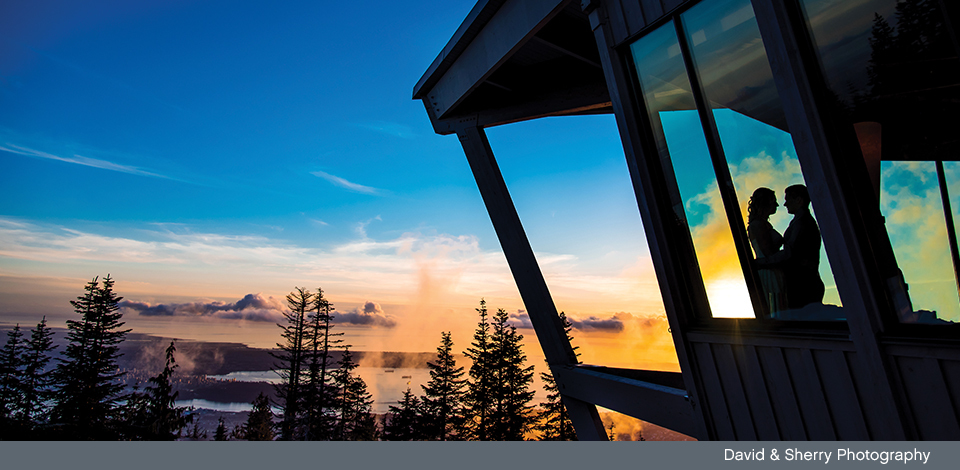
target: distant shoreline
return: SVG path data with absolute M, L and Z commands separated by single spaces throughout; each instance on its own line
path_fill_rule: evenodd
M 126 370 L 159 371 L 163 365 L 163 352 L 170 341 L 174 341 L 177 351 L 175 357 L 185 375 L 225 375 L 233 372 L 274 370 L 278 361 L 269 354 L 277 349 L 252 348 L 243 343 L 198 341 L 165 337 L 142 333 L 129 332 L 120 347 L 121 356 L 117 365 Z M 436 352 L 351 351 L 354 361 L 365 367 L 400 368 L 427 368 L 427 362 L 436 359 Z M 57 352 L 64 350 L 67 329 L 62 327 L 50 327 L 54 334 L 54 344 L 58 345 Z M 0 324 L 0 343 L 6 343 L 7 333 L 15 325 Z M 342 351 L 336 350 L 331 352 L 331 358 L 335 362 L 341 358 Z M 27 337 L 33 325 L 21 325 L 21 329 Z M 464 358 L 459 356 L 458 361 Z

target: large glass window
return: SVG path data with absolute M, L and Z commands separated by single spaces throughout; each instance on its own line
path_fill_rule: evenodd
M 703 2 L 681 15 L 696 72 L 715 125 L 754 255 L 758 260 L 758 276 L 768 310 L 773 318 L 794 319 L 835 319 L 843 315 L 837 310 L 820 308 L 821 304 L 839 305 L 840 301 L 825 252 L 820 248 L 819 233 L 812 210 L 809 217 L 804 214 L 809 208 L 798 208 L 795 215 L 787 203 L 766 217 L 761 188 L 768 188 L 783 199 L 786 187 L 805 184 L 752 8 L 750 0 L 732 0 L 719 2 Z M 802 312 L 796 312 L 812 303 L 819 308 L 814 313 L 811 307 Z M 753 209 L 750 202 L 757 190 Z M 763 263 L 772 259 L 778 260 L 770 264 Z
M 716 317 L 755 317 L 754 311 L 719 190 L 718 183 L 687 75 L 675 27 L 672 23 L 654 31 L 633 44 L 631 50 L 659 152 L 665 168 L 673 168 L 682 203 L 675 211 L 686 221 L 692 236 L 695 251 L 712 313 Z
M 960 139 L 957 132 L 960 122 L 960 63 L 956 49 L 937 0 L 799 0 L 805 14 L 826 82 L 834 101 L 829 111 L 845 126 L 852 127 L 859 140 L 863 157 L 877 194 L 890 242 L 907 287 L 912 306 L 900 309 L 900 321 L 907 323 L 954 323 L 960 321 L 957 271 L 960 266 L 956 232 L 960 187 L 957 162 L 960 158 Z
M 945 320 L 960 321 L 960 298 L 958 294 L 953 260 L 945 216 L 943 197 L 945 188 L 941 187 L 936 161 L 883 161 L 881 168 L 881 209 L 886 219 L 887 232 L 905 278 L 909 280 L 909 292 L 914 309 L 911 317 L 903 320 L 914 323 L 941 323 Z M 951 179 L 956 176 L 955 165 L 951 165 L 952 169 Z
M 749 0 L 702 2 L 678 16 L 683 36 L 678 38 L 676 23 L 667 24 L 630 45 L 644 101 L 665 168 L 672 168 L 676 180 L 713 316 L 750 317 L 761 311 L 766 318 L 789 320 L 843 320 L 839 296 L 822 244 L 796 153 Z M 751 302 L 750 288 L 756 293 Z

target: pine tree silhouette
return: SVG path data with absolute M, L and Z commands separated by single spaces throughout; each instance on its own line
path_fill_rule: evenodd
M 353 374 L 358 365 L 353 360 L 349 347 L 346 347 L 334 373 L 334 378 L 338 391 L 335 406 L 337 417 L 335 435 L 335 440 L 374 440 L 377 434 L 376 423 L 371 411 L 373 400 L 362 378 Z
M 337 392 L 332 371 L 335 365 L 332 360 L 332 351 L 342 347 L 341 333 L 332 333 L 333 305 L 324 297 L 322 289 L 318 288 L 314 300 L 312 311 L 309 317 L 307 334 L 310 339 L 307 382 L 304 388 L 304 438 L 308 440 L 329 440 L 334 438 L 336 421 L 334 407 Z
M 228 441 L 228 432 L 222 415 L 218 419 L 218 425 L 215 431 L 214 438 L 215 441 Z
M 518 333 L 516 328 L 508 323 L 509 315 L 504 309 L 498 309 L 491 322 L 492 330 L 491 335 L 492 355 L 494 359 L 494 375 L 495 379 L 494 396 L 491 416 L 490 439 L 501 441 L 521 441 L 534 422 L 532 401 L 535 393 L 530 388 L 534 375 L 534 367 L 525 365 L 527 357 L 522 350 L 522 335 Z
M 271 441 L 275 438 L 273 416 L 268 397 L 261 392 L 252 403 L 253 407 L 248 416 L 247 422 L 243 425 L 241 434 L 243 439 L 251 441 Z
M 280 428 L 280 440 L 302 440 L 304 432 L 299 424 L 303 421 L 301 409 L 304 403 L 304 380 L 311 340 L 308 334 L 308 314 L 314 305 L 314 294 L 305 288 L 295 287 L 295 291 L 287 295 L 286 299 L 289 310 L 282 313 L 286 320 L 286 325 L 278 325 L 282 330 L 283 343 L 277 343 L 278 351 L 270 354 L 281 362 L 274 369 L 283 381 L 276 385 L 277 397 L 283 410 Z
M 21 424 L 22 429 L 34 429 L 47 420 L 48 409 L 47 404 L 53 397 L 54 388 L 52 373 L 48 368 L 52 353 L 56 348 L 52 341 L 53 333 L 48 326 L 44 316 L 31 332 L 31 336 L 25 347 L 23 359 L 24 368 L 20 382 L 22 389 L 22 399 L 16 418 Z
M 149 385 L 145 388 L 146 408 L 144 427 L 145 431 L 143 438 L 147 440 L 173 440 L 179 437 L 182 430 L 192 422 L 194 417 L 187 407 L 178 407 L 174 404 L 180 392 L 173 391 L 172 377 L 177 366 L 175 362 L 174 354 L 176 350 L 174 342 L 171 342 L 165 351 L 165 365 L 163 370 L 156 376 L 149 379 Z
M 431 378 L 427 384 L 421 386 L 424 392 L 424 396 L 422 401 L 424 438 L 434 440 L 451 440 L 462 438 L 464 419 L 463 403 L 466 381 L 463 377 L 465 373 L 463 367 L 457 367 L 455 358 L 453 354 L 453 344 L 450 332 L 442 332 L 441 344 L 437 347 L 437 359 L 433 362 L 428 362 Z
M 399 401 L 398 406 L 389 405 L 389 413 L 387 419 L 387 423 L 384 428 L 384 439 L 390 441 L 406 441 L 423 440 L 424 438 L 422 423 L 422 404 L 420 399 L 412 394 L 412 390 L 408 387 L 403 394 L 403 398 Z
M 59 387 L 55 394 L 51 420 L 62 439 L 113 439 L 119 436 L 116 426 L 117 405 L 124 387 L 119 379 L 124 375 L 119 369 L 117 361 L 120 356 L 119 345 L 130 330 L 123 330 L 119 302 L 122 298 L 113 293 L 114 280 L 108 275 L 101 284 L 96 277 L 85 286 L 85 293 L 71 303 L 81 320 L 68 320 L 67 346 L 53 374 Z
M 549 441 L 564 441 L 577 440 L 574 428 L 561 399 L 559 388 L 553 375 L 549 370 L 540 374 L 541 379 L 544 384 L 544 388 L 548 393 L 546 402 L 540 404 L 541 411 L 537 414 L 537 424 L 535 428 L 540 434 L 540 440 Z M 559 315 L 567 340 L 572 343 L 572 324 L 563 311 Z M 575 355 L 579 357 L 578 347 L 574 346 Z
M 24 347 L 22 339 L 23 335 L 18 324 L 7 334 L 7 340 L 0 353 L 0 437 L 6 439 L 15 438 L 16 434 L 23 431 L 16 424 L 15 413 L 21 406 L 23 388 L 21 382 Z
M 474 339 L 465 354 L 472 362 L 469 372 L 470 379 L 467 384 L 467 389 L 464 399 L 466 415 L 465 430 L 467 439 L 483 441 L 490 440 L 489 429 L 491 425 L 491 414 L 496 384 L 494 373 L 495 361 L 490 335 L 490 327 L 485 300 L 481 299 L 480 307 L 476 309 L 480 319 L 474 333 Z

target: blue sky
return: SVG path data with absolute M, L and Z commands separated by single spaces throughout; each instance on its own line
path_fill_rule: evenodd
M 407 8 L 386 1 L 376 9 L 310 2 L 286 7 L 225 2 L 157 2 L 134 7 L 108 1 L 94 7 L 18 2 L 4 18 L 0 128 L 4 142 L 64 159 L 28 158 L 6 151 L 2 212 L 8 215 L 58 221 L 74 219 L 137 223 L 157 221 L 243 225 L 283 225 L 288 237 L 309 241 L 310 220 L 326 222 L 365 212 L 376 217 L 388 196 L 415 201 L 451 186 L 464 187 L 469 177 L 454 158 L 457 142 L 434 137 L 421 107 L 408 98 L 413 84 L 472 6 L 470 2 L 442 2 L 417 11 L 418 21 L 397 21 Z M 334 223 L 327 230 L 336 238 L 348 237 L 353 228 Z M 396 220 L 387 220 L 382 230 L 399 229 Z M 325 180 L 314 174 L 337 176 Z
M 273 322 L 242 321 L 181 315 L 188 305 L 211 305 L 211 313 L 255 304 L 265 308 L 230 318 L 264 318 L 294 286 L 322 286 L 343 314 L 389 316 L 392 329 L 344 324 L 366 348 L 433 350 L 442 330 L 450 330 L 466 344 L 479 298 L 511 311 L 523 323 L 523 307 L 457 138 L 435 135 L 421 103 L 411 99 L 412 89 L 475 3 L 448 0 L 418 3 L 292 2 L 266 5 L 260 2 L 5 2 L 0 13 L 0 226 L 0 322 L 29 322 L 43 313 L 62 320 L 72 315 L 68 302 L 92 276 L 112 273 L 121 294 L 147 311 L 175 312 L 168 316 L 146 316 L 131 308 L 125 317 L 136 330 L 202 339 L 212 337 L 266 345 L 275 341 Z M 584 322 L 582 338 L 627 332 L 631 319 L 652 315 L 662 319 L 662 308 L 613 116 L 545 119 L 487 130 L 489 138 L 559 307 Z M 601 325 L 621 325 L 607 332 Z

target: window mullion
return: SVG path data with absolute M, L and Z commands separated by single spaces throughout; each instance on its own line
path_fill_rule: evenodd
M 940 190 L 949 243 L 953 260 L 954 272 L 958 287 L 958 295 L 960 295 L 960 251 L 958 251 L 957 238 L 955 226 L 947 188 L 947 184 L 942 160 L 936 160 L 936 167 Z
M 682 18 L 678 15 L 674 22 L 682 56 L 697 109 L 717 179 L 720 193 L 738 256 L 753 306 L 756 318 L 762 321 L 769 311 L 763 296 L 759 295 L 761 291 L 757 272 L 752 262 L 753 257 L 732 179 L 719 138 L 719 133 L 711 109 L 706 101 L 695 66 L 693 58 L 686 39 Z

